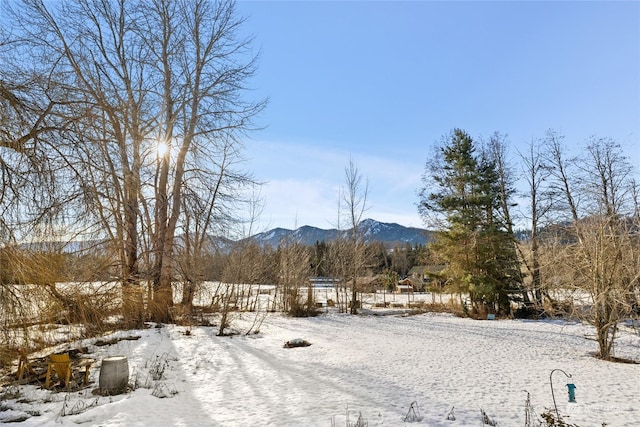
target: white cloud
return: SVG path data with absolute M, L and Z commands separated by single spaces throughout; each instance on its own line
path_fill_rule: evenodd
M 279 227 L 293 229 L 305 225 L 311 225 L 323 228 L 331 227 L 337 215 L 337 197 L 338 191 L 337 187 L 326 181 L 298 179 L 291 179 L 282 180 L 270 180 L 262 189 L 262 195 L 264 199 L 264 207 L 263 214 L 259 221 L 265 229 Z
M 385 222 L 393 222 L 408 226 L 422 226 L 415 205 L 417 201 L 416 190 L 421 183 L 422 159 L 406 159 L 392 154 L 386 157 L 356 152 L 350 153 L 340 148 L 324 148 L 312 143 L 259 142 L 253 145 L 249 165 L 256 178 L 267 182 L 261 190 L 264 201 L 263 213 L 259 221 L 263 229 L 278 227 L 295 228 L 306 224 L 323 228 L 336 227 L 338 217 L 338 192 L 345 180 L 345 169 L 351 157 L 362 175 L 369 184 L 368 204 L 370 208 L 364 216 Z

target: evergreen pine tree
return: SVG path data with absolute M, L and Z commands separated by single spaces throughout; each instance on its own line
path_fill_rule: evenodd
M 455 129 L 440 151 L 443 160 L 427 172 L 435 188 L 424 188 L 421 193 L 421 209 L 424 215 L 435 212 L 442 215 L 445 224 L 435 235 L 435 240 L 429 248 L 448 263 L 447 271 L 450 278 L 461 293 L 468 293 L 474 311 L 508 312 L 510 303 L 510 295 L 515 291 L 516 275 L 518 264 L 513 249 L 513 236 L 500 214 L 501 204 L 499 179 L 495 163 L 484 153 L 477 154 L 473 139 L 463 130 Z

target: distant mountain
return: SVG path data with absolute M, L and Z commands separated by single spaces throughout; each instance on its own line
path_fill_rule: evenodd
M 370 219 L 365 219 L 360 223 L 359 228 L 364 234 L 365 242 L 382 242 L 388 249 L 401 245 L 410 244 L 411 246 L 424 245 L 432 239 L 431 232 L 425 229 L 404 226 L 394 223 L 385 223 Z M 351 230 L 323 229 L 311 226 L 303 226 L 294 230 L 279 228 L 260 233 L 246 239 L 242 239 L 239 241 L 250 240 L 264 246 L 277 247 L 282 240 L 288 238 L 292 241 L 311 246 L 318 242 L 329 242 L 335 239 L 343 232 L 346 237 Z M 85 241 L 53 242 L 35 242 L 21 245 L 25 248 L 42 251 L 59 251 L 70 253 L 92 250 L 100 251 L 105 249 L 104 242 L 95 240 Z M 223 251 L 229 250 L 237 241 L 220 236 L 209 236 L 211 245 Z M 176 246 L 184 246 L 184 235 L 176 235 Z
M 390 247 L 408 243 L 411 245 L 425 245 L 430 239 L 430 233 L 424 229 L 412 227 L 407 227 L 394 223 L 384 223 L 376 221 L 372 219 L 366 219 L 361 222 L 359 228 L 363 231 L 366 242 L 380 242 Z M 338 237 L 341 233 L 347 233 L 351 230 L 323 229 L 310 226 L 304 226 L 293 230 L 278 228 L 254 235 L 250 239 L 262 245 L 276 247 L 283 239 L 288 238 L 295 242 L 299 242 L 306 245 L 312 245 L 319 241 L 331 241 Z

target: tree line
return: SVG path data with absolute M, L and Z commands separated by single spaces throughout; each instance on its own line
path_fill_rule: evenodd
M 317 241 L 311 246 L 296 241 L 290 238 L 282 240 L 278 246 L 262 245 L 249 238 L 236 242 L 208 246 L 196 263 L 188 252 L 181 252 L 184 236 L 178 236 L 177 252 L 175 258 L 176 267 L 171 280 L 180 283 L 182 291 L 173 296 L 181 305 L 191 308 L 194 303 L 194 298 L 203 282 L 224 282 L 246 284 L 282 285 L 284 290 L 305 286 L 310 277 L 342 278 L 345 282 L 351 279 L 340 267 L 348 255 L 345 240 Z M 119 268 L 107 246 L 94 242 L 81 242 L 91 247 L 70 251 L 64 242 L 51 243 L 26 246 L 21 245 L 0 247 L 0 284 L 4 286 L 35 284 L 53 288 L 56 283 L 73 282 L 85 283 L 98 282 L 119 282 Z M 364 265 L 360 275 L 370 277 L 385 275 L 394 278 L 385 282 L 384 288 L 392 292 L 398 279 L 405 277 L 413 266 L 422 264 L 426 259 L 428 251 L 425 245 L 404 244 L 389 248 L 383 242 L 366 242 L 363 246 Z

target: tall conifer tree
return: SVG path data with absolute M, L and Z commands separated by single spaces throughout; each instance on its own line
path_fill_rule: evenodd
M 508 312 L 511 293 L 515 292 L 516 274 L 518 266 L 513 249 L 513 236 L 499 212 L 501 205 L 499 178 L 494 161 L 485 152 L 477 153 L 475 144 L 470 135 L 460 129 L 455 129 L 440 150 L 440 161 L 431 164 L 425 175 L 425 186 L 421 192 L 420 210 L 427 217 L 434 213 L 442 217 L 441 229 L 436 233 L 431 249 L 446 261 L 448 274 L 461 293 L 468 293 L 474 311 Z

